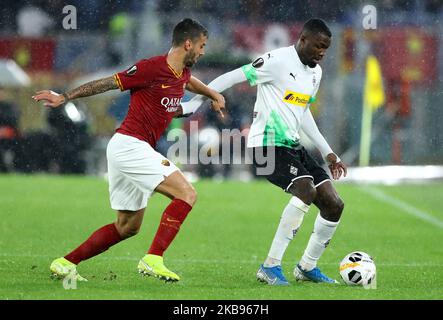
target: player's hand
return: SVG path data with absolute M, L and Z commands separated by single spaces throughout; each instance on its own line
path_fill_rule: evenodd
M 345 164 L 338 158 L 336 154 L 332 153 L 331 153 L 327 155 L 326 159 L 329 164 L 328 166 L 334 180 L 338 180 L 341 176 L 346 177 L 347 173 L 347 168 Z
M 55 108 L 61 105 L 65 102 L 65 100 L 64 96 L 53 91 L 49 90 L 42 90 L 44 91 L 39 91 L 33 96 L 31 97 L 36 101 L 44 101 L 44 106 Z
M 214 94 L 215 97 L 212 100 L 211 106 L 214 111 L 219 113 L 222 118 L 224 118 L 224 115 L 223 110 L 225 110 L 225 101 L 224 97 L 220 93 L 216 92 Z

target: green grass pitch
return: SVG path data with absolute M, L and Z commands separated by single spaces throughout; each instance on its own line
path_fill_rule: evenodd
M 292 285 L 285 287 L 270 287 L 256 281 L 255 273 L 266 256 L 283 208 L 290 197 L 266 181 L 258 181 L 247 183 L 202 181 L 195 184 L 200 198 L 165 256 L 166 265 L 182 277 L 179 283 L 166 283 L 150 277 L 141 277 L 136 270 L 137 262 L 149 247 L 164 208 L 169 200 L 157 194 L 149 201 L 141 231 L 137 236 L 120 243 L 101 255 L 80 264 L 78 270 L 90 282 L 77 284 L 77 289 L 65 290 L 60 280 L 52 280 L 49 276 L 49 265 L 53 259 L 64 255 L 76 247 L 98 228 L 114 220 L 115 216 L 109 205 L 107 183 L 102 179 L 90 177 L 34 176 L 2 176 L 0 178 L 0 299 L 154 299 L 158 300 L 219 299 L 285 299 L 352 299 L 443 299 L 443 293 L 443 183 L 389 186 L 368 186 L 352 184 L 335 184 L 345 203 L 345 210 L 340 225 L 330 245 L 319 262 L 319 266 L 326 274 L 339 279 L 338 264 L 345 255 L 353 250 L 362 250 L 372 255 L 377 265 L 378 276 L 376 289 L 369 290 L 359 287 L 295 282 L 292 273 L 293 266 L 301 256 L 311 232 L 317 210 L 312 207 L 296 237 L 290 245 L 283 260 L 283 271 Z

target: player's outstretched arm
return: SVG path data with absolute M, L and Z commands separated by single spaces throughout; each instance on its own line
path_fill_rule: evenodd
M 203 95 L 212 100 L 212 107 L 214 111 L 219 112 L 223 118 L 223 109 L 225 109 L 225 100 L 223 96 L 218 92 L 205 85 L 205 84 L 195 77 L 191 76 L 190 80 L 187 85 L 186 89 L 194 93 L 198 94 Z
M 207 86 L 212 89 L 218 92 L 222 92 L 226 90 L 239 83 L 246 81 L 247 79 L 241 67 L 232 71 L 226 73 L 218 77 L 209 83 Z M 208 98 L 202 95 L 201 95 L 197 95 L 188 102 L 183 103 L 182 106 L 183 110 L 183 114 L 191 114 L 197 111 L 197 110 Z
M 322 134 L 321 134 L 309 109 L 305 113 L 302 123 L 301 128 L 306 135 L 319 150 L 323 157 L 326 161 L 331 172 L 332 176 L 334 180 L 338 180 L 342 175 L 345 177 L 347 173 L 347 169 L 339 157 L 334 153 Z
M 57 107 L 68 101 L 73 99 L 95 95 L 110 90 L 119 88 L 115 80 L 114 75 L 110 77 L 104 78 L 92 81 L 80 86 L 65 93 L 59 94 L 53 91 L 49 90 L 45 90 L 37 92 L 32 98 L 37 101 L 44 101 L 45 106 L 53 107 Z

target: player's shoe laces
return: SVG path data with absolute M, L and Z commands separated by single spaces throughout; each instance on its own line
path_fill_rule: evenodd
M 317 266 L 313 269 L 309 271 L 303 270 L 299 264 L 298 263 L 294 270 L 294 275 L 297 281 L 310 281 L 319 283 L 321 282 L 328 283 L 337 284 L 340 283 L 336 280 L 330 278 L 323 274 Z
M 289 283 L 284 276 L 282 272 L 281 266 L 268 267 L 264 267 L 263 263 L 259 269 L 257 273 L 257 280 L 263 282 L 264 282 L 270 285 L 280 286 L 289 285 Z
M 153 276 L 162 280 L 174 282 L 180 280 L 180 277 L 178 275 L 166 268 L 163 261 L 163 258 L 164 257 L 150 254 L 147 254 L 139 261 L 138 268 L 139 273 L 143 275 Z
M 78 274 L 77 270 L 76 269 L 76 265 L 63 257 L 56 259 L 52 262 L 50 266 L 50 270 L 54 278 L 64 278 L 68 276 L 70 276 L 74 278 L 78 281 L 88 281 L 87 279 Z

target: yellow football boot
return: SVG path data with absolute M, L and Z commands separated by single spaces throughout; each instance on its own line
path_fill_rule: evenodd
M 178 275 L 166 268 L 163 261 L 163 257 L 157 255 L 147 254 L 139 261 L 138 268 L 139 273 L 143 275 L 153 276 L 162 280 L 174 282 L 180 280 L 180 277 Z
M 57 278 L 61 278 L 62 279 L 68 276 L 72 276 L 76 278 L 77 281 L 88 281 L 87 279 L 78 274 L 77 270 L 76 269 L 76 265 L 63 257 L 56 259 L 52 262 L 50 266 L 50 270 L 53 276 Z

